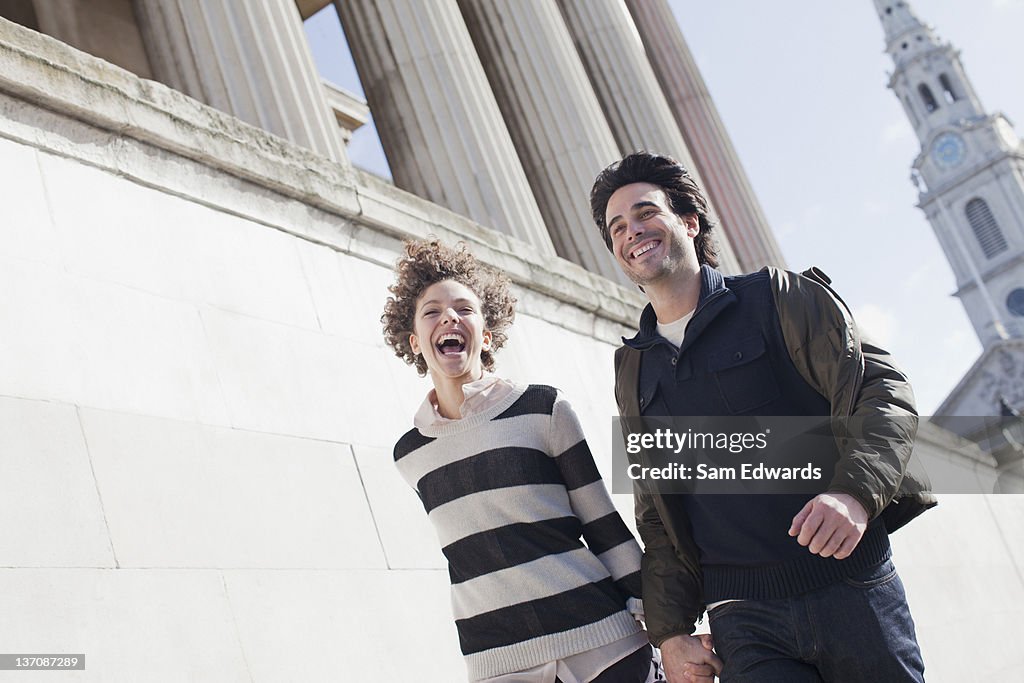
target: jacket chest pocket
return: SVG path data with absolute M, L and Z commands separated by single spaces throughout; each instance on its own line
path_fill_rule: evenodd
M 664 392 L 660 390 L 659 382 L 653 382 L 648 386 L 639 390 L 639 402 L 641 414 L 648 417 L 659 417 L 668 416 L 674 414 L 669 409 L 665 402 Z
M 763 337 L 759 335 L 726 345 L 709 357 L 708 366 L 710 374 L 714 376 L 720 393 L 729 411 L 733 414 L 746 413 L 769 403 L 780 395 L 780 390 L 767 353 L 766 343 Z

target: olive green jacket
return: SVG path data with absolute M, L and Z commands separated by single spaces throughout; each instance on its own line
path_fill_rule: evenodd
M 917 417 L 911 385 L 886 351 L 860 337 L 848 308 L 829 286 L 831 281 L 820 271 L 813 268 L 800 274 L 768 267 L 778 317 L 790 358 L 805 381 L 829 401 L 840 458 L 828 489 L 850 494 L 863 505 L 871 520 L 879 516 L 890 533 L 937 503 L 925 474 L 907 471 L 917 427 Z M 642 570 L 646 623 L 652 643 L 657 645 L 676 634 L 690 634 L 705 609 L 699 551 L 693 540 L 689 520 L 677 504 L 669 509 L 663 496 L 634 489 L 636 522 L 645 547 Z M 636 419 L 640 416 L 638 389 L 642 352 L 624 345 L 615 354 L 616 398 L 621 418 Z

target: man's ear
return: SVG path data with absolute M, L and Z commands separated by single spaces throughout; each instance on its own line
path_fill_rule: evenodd
M 699 234 L 700 230 L 699 218 L 694 212 L 681 217 L 687 230 L 687 234 L 691 237 L 695 237 Z
M 492 337 L 492 333 L 488 330 L 484 330 L 482 334 L 483 342 L 482 351 L 489 351 L 491 347 Z
M 415 334 L 410 334 L 409 339 L 409 343 L 413 353 L 418 355 L 421 351 L 418 339 Z

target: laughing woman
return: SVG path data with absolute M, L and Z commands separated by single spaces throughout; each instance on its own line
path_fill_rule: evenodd
M 454 249 L 433 241 L 408 243 L 382 317 L 386 340 L 400 358 L 431 378 L 434 386 L 413 419 L 415 427 L 398 440 L 393 454 L 399 471 L 420 497 L 448 561 L 453 612 L 470 681 L 493 683 L 644 683 L 654 676 L 651 647 L 637 620 L 642 617 L 639 546 L 613 506 L 572 408 L 559 391 L 546 385 L 522 385 L 492 376 L 495 352 L 505 344 L 515 305 L 507 277 L 482 266 L 464 247 Z

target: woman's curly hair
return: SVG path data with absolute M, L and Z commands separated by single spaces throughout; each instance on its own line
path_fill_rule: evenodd
M 448 247 L 435 239 L 430 241 L 406 241 L 405 255 L 396 262 L 396 280 L 388 289 L 393 296 L 388 297 L 381 320 L 386 343 L 407 363 L 415 366 L 421 376 L 426 375 L 427 367 L 422 355 L 413 353 L 409 340 L 414 328 L 414 321 L 417 302 L 424 291 L 433 284 L 447 280 L 453 280 L 466 286 L 480 298 L 486 329 L 492 333 L 490 349 L 482 352 L 481 357 L 484 368 L 492 372 L 495 365 L 493 354 L 507 342 L 507 330 L 514 320 L 516 299 L 511 295 L 509 278 L 502 273 L 483 265 L 466 249 L 466 245 L 460 242 L 456 248 Z

